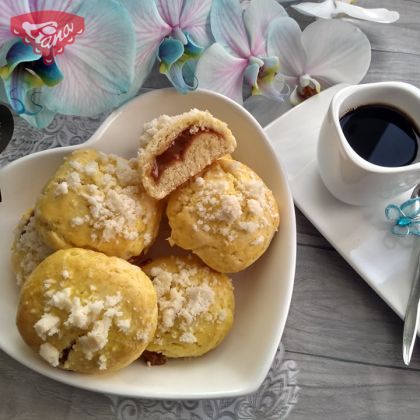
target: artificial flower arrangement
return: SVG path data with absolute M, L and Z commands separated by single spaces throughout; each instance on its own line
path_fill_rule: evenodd
M 2 0 L 0 7 L 0 101 L 9 105 L 13 111 L 34 126 L 41 128 L 48 126 L 56 113 L 84 116 L 96 115 L 113 109 L 136 95 L 157 61 L 161 72 L 179 92 L 187 93 L 200 87 L 219 92 L 242 104 L 244 95 L 261 95 L 271 101 L 283 101 L 287 98 L 295 104 L 317 93 L 322 89 L 339 82 L 358 83 L 369 69 L 371 51 L 368 39 L 358 28 L 345 21 L 328 19 L 339 16 L 388 22 L 398 20 L 398 14 L 384 9 L 364 9 L 345 0 L 327 0 L 320 3 L 303 3 L 292 7 L 302 13 L 321 18 L 308 26 L 302 32 L 296 21 L 289 17 L 282 5 L 274 0 L 115 0 Z

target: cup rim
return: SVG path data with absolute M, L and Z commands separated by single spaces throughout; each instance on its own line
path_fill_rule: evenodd
M 390 81 L 386 82 L 369 83 L 356 85 L 347 86 L 335 94 L 331 102 L 330 111 L 332 115 L 332 120 L 339 137 L 341 145 L 344 149 L 348 157 L 358 166 L 367 171 L 380 174 L 396 174 L 406 172 L 408 167 L 411 170 L 420 169 L 420 161 L 406 166 L 388 167 L 377 165 L 366 160 L 357 154 L 349 144 L 345 137 L 339 122 L 340 117 L 339 113 L 339 109 L 344 100 L 350 95 L 361 90 L 375 90 L 387 88 L 398 88 L 416 97 L 420 103 L 420 89 L 410 84 L 404 82 Z

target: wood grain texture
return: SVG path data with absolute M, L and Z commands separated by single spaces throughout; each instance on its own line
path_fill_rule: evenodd
M 400 420 L 413 420 L 419 418 L 419 405 L 418 401 L 419 387 L 419 372 L 393 368 L 373 366 L 362 363 L 358 363 L 286 352 L 285 357 L 295 360 L 300 368 L 299 383 L 301 390 L 299 401 L 288 419 L 299 420 L 323 420 L 327 419 L 342 420 L 371 420 L 375 419 Z

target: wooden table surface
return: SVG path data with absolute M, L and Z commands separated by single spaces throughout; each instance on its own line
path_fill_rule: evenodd
M 297 262 L 295 284 L 290 311 L 282 341 L 285 349 L 284 359 L 294 361 L 299 371 L 297 375 L 297 402 L 287 418 L 292 420 L 305 419 L 420 419 L 420 341 L 415 349 L 409 369 L 402 363 L 401 346 L 403 323 L 398 317 L 344 260 L 301 213 L 297 210 Z M 110 409 L 110 400 L 103 396 L 57 384 L 21 366 L 0 351 L 0 419 L 39 419 L 123 418 Z M 384 7 L 399 11 L 401 20 L 388 26 L 367 22 L 353 22 L 365 32 L 372 44 L 372 63 L 364 82 L 395 80 L 407 82 L 420 88 L 420 0 L 360 0 L 357 4 L 368 7 Z M 290 11 L 291 15 L 304 25 L 311 21 Z M 133 410 L 124 418 L 145 419 Z M 171 418 L 162 412 L 160 416 L 156 414 L 152 419 Z M 253 416 L 262 420 L 269 417 L 262 414 Z M 156 87 L 152 79 L 148 86 Z

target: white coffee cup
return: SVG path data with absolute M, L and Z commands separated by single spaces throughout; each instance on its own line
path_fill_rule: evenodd
M 368 205 L 387 200 L 414 187 L 420 180 L 420 160 L 402 167 L 386 167 L 373 164 L 359 156 L 348 143 L 340 125 L 340 118 L 348 112 L 364 105 L 386 105 L 397 109 L 407 116 L 416 126 L 418 131 L 420 124 L 420 89 L 408 84 L 400 82 L 382 82 L 346 87 L 339 91 L 333 98 L 322 126 L 318 144 L 318 164 L 321 177 L 328 190 L 338 199 L 349 204 L 358 205 Z

